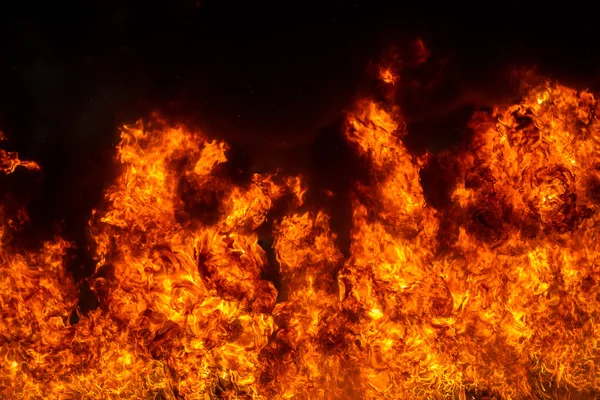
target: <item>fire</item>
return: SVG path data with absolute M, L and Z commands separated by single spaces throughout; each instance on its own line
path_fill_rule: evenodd
M 23 167 L 27 169 L 34 170 L 39 170 L 39 165 L 32 161 L 24 161 L 19 159 L 18 153 L 14 152 L 8 152 L 3 149 L 0 149 L 0 170 L 5 174 L 9 174 L 15 171 L 16 167 Z M 0 130 L 0 142 L 6 140 L 4 133 Z
M 395 73 L 389 68 L 381 68 L 380 71 L 380 78 L 384 83 L 389 84 L 395 84 L 398 78 L 397 77 Z
M 477 114 L 471 123 L 475 134 L 470 157 L 464 159 L 464 180 L 455 189 L 456 215 L 461 220 L 456 245 L 457 255 L 469 261 L 462 266 L 446 260 L 449 275 L 455 275 L 458 269 L 472 279 L 455 283 L 457 291 L 474 299 L 463 304 L 463 313 L 469 313 L 467 325 L 479 325 L 477 336 L 465 341 L 462 346 L 483 347 L 482 356 L 493 361 L 476 373 L 495 377 L 489 380 L 489 387 L 516 397 L 535 391 L 551 398 L 569 387 L 592 393 L 598 390 L 599 367 L 594 355 L 598 348 L 599 327 L 594 321 L 599 299 L 597 256 L 597 223 L 598 141 L 600 133 L 595 115 L 598 104 L 594 96 L 586 91 L 580 92 L 548 82 L 530 90 L 519 104 L 498 108 L 489 114 Z M 503 357 L 495 357 L 498 345 L 502 343 Z
M 402 143 L 407 131 L 400 109 L 392 103 L 363 98 L 347 115 L 344 135 L 370 171 L 366 180 L 356 183 L 352 196 L 353 218 L 349 251 L 343 254 L 326 209 L 319 209 L 305 200 L 310 190 L 302 176 L 256 174 L 243 184 L 228 178 L 228 144 L 182 126 L 172 126 L 158 118 L 122 127 L 117 154 L 121 172 L 88 222 L 97 269 L 89 281 L 101 307 L 84 314 L 78 308 L 79 289 L 65 268 L 72 245 L 59 237 L 35 250 L 20 248 L 11 238 L 28 220 L 24 209 L 1 208 L 0 295 L 0 398 L 123 399 L 253 399 L 564 398 L 576 396 L 594 398 L 600 391 L 599 341 L 600 277 L 598 237 L 600 193 L 600 125 L 597 120 L 598 103 L 594 95 L 548 82 L 528 88 L 519 102 L 476 113 L 471 122 L 473 137 L 467 150 L 455 157 L 460 172 L 448 208 L 437 210 L 428 204 L 419 176 L 431 155 L 416 159 Z M 0 150 L 0 169 L 7 175 L 19 168 L 39 170 L 38 163 L 20 160 L 17 154 Z M 380 80 L 395 82 L 396 76 L 382 68 Z M 281 281 L 268 278 L 274 268 Z

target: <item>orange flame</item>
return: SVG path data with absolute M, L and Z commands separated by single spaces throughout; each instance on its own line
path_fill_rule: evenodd
M 5 174 L 9 174 L 15 171 L 16 167 L 23 167 L 27 169 L 34 170 L 39 170 L 39 166 L 37 163 L 30 161 L 24 161 L 19 159 L 18 153 L 14 152 L 8 152 L 3 149 L 0 149 L 0 170 Z M 4 132 L 0 131 L 0 141 L 6 140 Z
M 428 205 L 420 181 L 421 164 L 401 143 L 407 131 L 398 107 L 364 99 L 348 114 L 345 136 L 369 167 L 369 182 L 357 184 L 352 195 L 353 217 L 349 254 L 343 255 L 327 214 L 304 203 L 308 188 L 301 177 L 257 174 L 244 185 L 232 183 L 222 171 L 227 162 L 227 144 L 181 126 L 170 126 L 158 119 L 123 127 L 117 152 L 122 171 L 89 222 L 98 267 L 90 283 L 102 306 L 84 315 L 77 309 L 78 289 L 65 267 L 70 244 L 59 238 L 34 251 L 19 250 L 10 240 L 14 227 L 1 207 L 2 227 L 0 278 L 0 398 L 122 399 L 313 399 L 506 398 L 595 398 L 600 391 L 599 341 L 600 274 L 598 238 L 600 190 L 598 103 L 594 95 L 548 82 L 529 90 L 518 103 L 475 114 L 471 123 L 474 135 L 468 151 L 459 158 L 461 174 L 448 209 L 438 211 Z M 16 154 L 0 151 L 0 167 L 6 175 L 19 166 L 38 170 L 36 163 L 19 160 Z M 273 258 L 263 247 L 264 232 L 272 222 Z M 273 217 L 274 203 L 292 198 L 286 214 Z M 282 279 L 277 288 L 267 276 L 275 265 Z

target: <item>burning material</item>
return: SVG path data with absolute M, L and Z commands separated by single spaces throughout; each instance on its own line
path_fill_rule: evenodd
M 548 82 L 529 89 L 520 102 L 475 114 L 471 124 L 474 136 L 468 150 L 457 161 L 461 172 L 448 209 L 436 210 L 427 204 L 419 176 L 428 159 L 415 159 L 401 143 L 407 129 L 396 106 L 365 99 L 348 113 L 345 136 L 369 167 L 369 181 L 357 183 L 352 198 L 354 213 L 349 257 L 339 251 L 326 211 L 309 207 L 303 200 L 308 189 L 301 177 L 257 174 L 244 185 L 232 182 L 222 171 L 227 162 L 227 144 L 178 126 L 172 127 L 158 119 L 123 127 L 117 153 L 122 171 L 89 221 L 98 268 L 90 281 L 101 307 L 83 316 L 77 309 L 78 290 L 65 267 L 65 256 L 70 244 L 59 238 L 35 251 L 23 251 L 11 243 L 12 231 L 28 221 L 22 209 L 16 219 L 3 211 L 0 276 L 0 398 L 123 399 L 274 399 L 539 398 L 594 397 L 600 390 L 599 340 L 600 270 L 597 262 L 600 190 L 598 103 L 593 95 Z M 16 154 L 1 151 L 0 164 L 5 175 L 19 167 L 38 169 L 37 164 L 19 160 Z M 260 230 L 272 226 L 274 259 L 259 245 Z M 278 288 L 265 276 L 275 262 L 283 281 Z M 289 202 L 286 215 L 274 217 L 271 212 L 277 202 Z M 381 70 L 383 81 L 394 78 Z

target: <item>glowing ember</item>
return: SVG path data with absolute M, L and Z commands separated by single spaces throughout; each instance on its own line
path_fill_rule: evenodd
M 12 232 L 28 220 L 22 209 L 17 220 L 2 210 L 0 282 L 0 398 L 123 399 L 380 399 L 498 397 L 503 399 L 593 397 L 600 391 L 599 340 L 600 256 L 600 126 L 595 96 L 548 82 L 525 93 L 521 102 L 474 115 L 471 126 L 475 134 L 467 152 L 459 157 L 461 174 L 448 208 L 440 212 L 427 205 L 418 174 L 424 162 L 413 158 L 401 142 L 406 130 L 399 108 L 364 99 L 347 116 L 345 136 L 370 168 L 369 184 L 357 184 L 352 196 L 353 214 L 350 255 L 342 256 L 324 210 L 308 209 L 303 200 L 307 189 L 300 176 L 256 175 L 245 185 L 232 183 L 221 170 L 227 163 L 227 144 L 179 126 L 171 127 L 158 119 L 123 127 L 117 153 L 123 170 L 89 221 L 98 268 L 90 282 L 102 306 L 86 315 L 77 315 L 78 291 L 66 269 L 64 258 L 70 244 L 59 238 L 34 252 L 18 250 L 11 242 Z M 265 276 L 272 262 L 259 244 L 258 230 L 273 223 L 274 255 L 281 273 L 281 294 Z M 36 163 L 20 160 L 15 153 L 0 151 L 0 168 L 6 175 L 19 167 L 39 169 Z M 278 201 L 288 202 L 288 214 L 270 221 L 270 211 Z M 391 84 L 398 78 L 383 68 L 380 78 Z

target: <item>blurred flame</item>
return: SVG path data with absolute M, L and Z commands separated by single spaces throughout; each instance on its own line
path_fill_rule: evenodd
M 600 128 L 596 96 L 548 82 L 527 91 L 520 102 L 475 114 L 470 125 L 475 134 L 468 150 L 457 159 L 461 173 L 447 210 L 438 211 L 427 205 L 419 174 L 428 157 L 417 161 L 401 142 L 407 133 L 399 108 L 364 98 L 348 113 L 345 136 L 370 170 L 367 182 L 357 183 L 352 195 L 353 215 L 349 254 L 342 255 L 327 212 L 305 203 L 308 188 L 300 175 L 256 174 L 243 185 L 226 178 L 228 144 L 178 126 L 170 126 L 158 118 L 123 127 L 116 155 L 123 169 L 88 223 L 98 266 L 89 282 L 101 305 L 85 315 L 78 310 L 79 289 L 65 268 L 71 244 L 58 238 L 36 250 L 22 250 L 11 241 L 13 232 L 28 220 L 23 209 L 15 216 L 1 207 L 0 298 L 0 398 L 121 399 L 365 399 L 569 398 L 574 393 L 594 399 L 600 392 L 599 340 L 600 277 L 598 237 L 600 194 Z M 39 169 L 36 163 L 20 160 L 15 153 L 0 151 L 0 168 L 5 175 L 20 167 Z M 272 213 L 277 201 L 288 201 L 282 216 Z M 277 290 L 270 275 L 274 266 L 280 268 Z M 265 229 L 272 230 L 272 248 L 265 241 Z M 382 71 L 381 80 L 391 79 L 391 71 Z
M 396 83 L 397 79 L 398 79 L 395 73 L 389 68 L 381 68 L 380 71 L 380 79 L 384 82 L 388 84 L 392 84 Z

